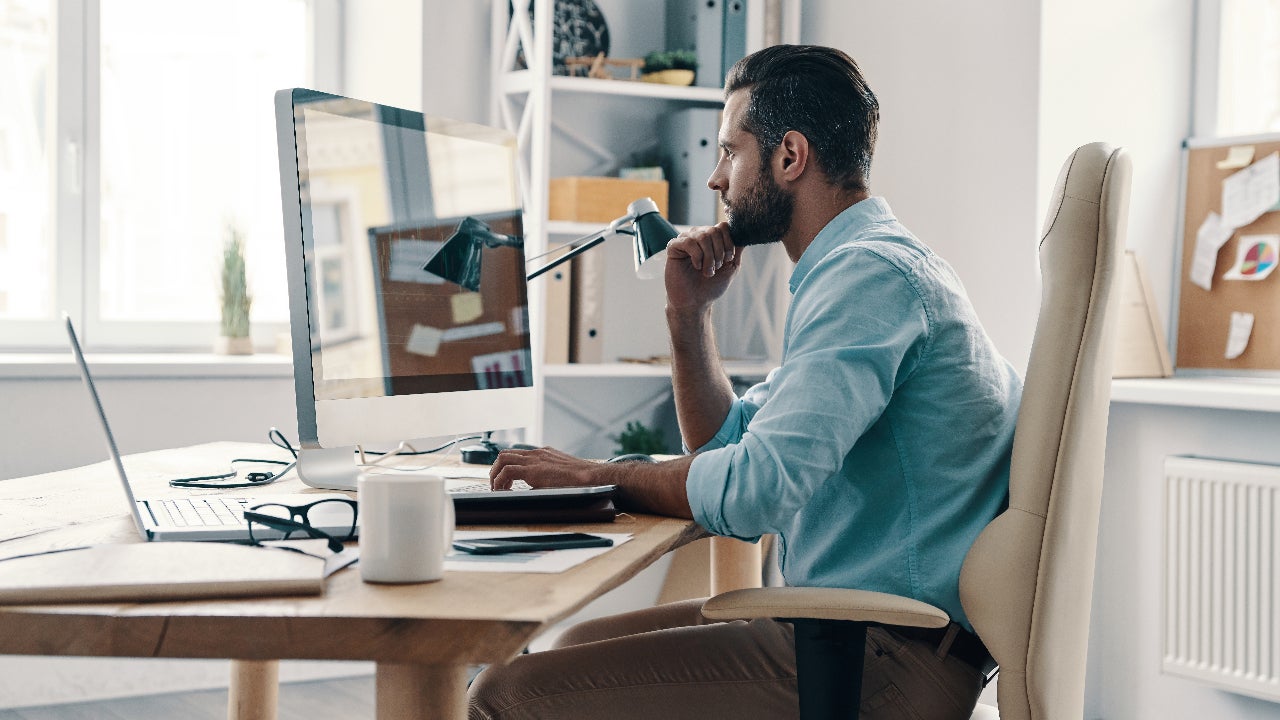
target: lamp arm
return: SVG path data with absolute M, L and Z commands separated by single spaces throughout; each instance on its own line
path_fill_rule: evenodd
M 588 242 L 575 248 L 574 249 L 531 273 L 526 276 L 526 281 L 531 280 L 598 245 L 604 241 L 609 235 L 609 229 L 604 229 L 595 238 Z

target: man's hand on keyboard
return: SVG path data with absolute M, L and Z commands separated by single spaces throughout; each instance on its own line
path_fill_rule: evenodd
M 495 490 L 506 490 L 512 488 L 514 484 L 523 481 L 533 488 L 554 487 L 574 487 L 604 484 L 595 479 L 595 474 L 601 470 L 601 464 L 584 460 L 552 448 L 545 447 L 532 450 L 511 449 L 500 452 L 490 472 L 490 485 Z

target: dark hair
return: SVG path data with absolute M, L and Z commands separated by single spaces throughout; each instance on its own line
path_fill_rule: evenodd
M 742 128 L 756 137 L 763 157 L 768 158 L 778 146 L 786 132 L 794 129 L 808 139 L 820 167 L 831 181 L 846 189 L 866 191 L 877 132 L 879 113 L 878 101 L 852 58 L 837 49 L 810 45 L 774 45 L 747 56 L 733 65 L 726 78 L 726 94 L 745 89 L 751 93 Z

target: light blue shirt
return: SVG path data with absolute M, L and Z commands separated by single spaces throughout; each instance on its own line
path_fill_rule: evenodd
M 818 234 L 796 265 L 789 284 L 793 297 L 785 322 L 782 364 L 734 403 L 717 435 L 701 449 L 689 469 L 687 492 L 695 520 L 712 533 L 751 540 L 769 532 L 779 535 L 782 573 L 788 585 L 868 589 L 911 597 L 939 607 L 967 626 L 958 593 L 959 569 L 978 532 L 1006 505 L 1011 444 L 1023 383 L 986 335 L 954 270 L 896 220 L 884 199 L 872 197 L 844 210 Z

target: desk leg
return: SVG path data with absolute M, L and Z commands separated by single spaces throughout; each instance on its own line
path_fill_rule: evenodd
M 466 665 L 414 665 L 379 662 L 376 671 L 376 716 L 378 720 L 465 720 L 467 713 L 467 695 L 466 691 L 467 669 Z
M 760 545 L 724 537 L 712 537 L 711 542 L 710 558 L 711 572 L 711 595 L 715 595 L 732 590 L 762 587 L 762 557 Z
M 279 661 L 232 660 L 228 707 L 228 720 L 273 720 L 277 719 Z

